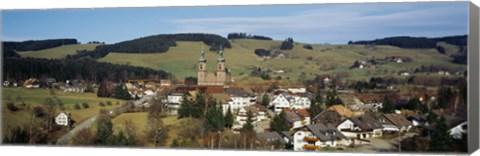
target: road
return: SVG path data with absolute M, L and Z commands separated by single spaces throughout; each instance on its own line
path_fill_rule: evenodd
M 61 137 L 57 140 L 57 144 L 61 145 L 65 145 L 69 143 L 70 139 L 71 141 L 72 137 L 74 137 L 76 133 L 85 128 L 88 128 L 92 126 L 98 116 L 98 114 L 91 117 L 80 124 L 77 125 L 71 130 L 66 134 Z
M 57 144 L 60 145 L 65 145 L 69 144 L 70 140 L 82 129 L 91 127 L 95 122 L 95 121 L 98 116 L 98 114 L 95 115 L 89 118 L 83 122 L 77 125 L 67 133 L 62 136 L 58 139 L 57 140 Z M 144 96 L 144 97 L 138 100 L 134 101 L 134 105 L 137 106 L 145 105 L 152 97 L 146 96 Z M 117 107 L 119 108 L 114 108 L 117 109 L 121 109 L 121 107 Z

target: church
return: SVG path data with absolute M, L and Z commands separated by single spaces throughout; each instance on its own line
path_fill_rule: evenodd
M 207 60 L 206 60 L 204 51 L 202 49 L 198 63 L 198 70 L 197 77 L 198 83 L 197 81 L 198 86 L 226 86 L 227 84 L 228 76 L 228 72 L 225 66 L 225 59 L 223 56 L 223 50 L 221 47 L 219 53 L 218 51 L 219 56 L 217 60 L 217 64 L 216 71 L 214 72 L 205 70 L 207 69 Z

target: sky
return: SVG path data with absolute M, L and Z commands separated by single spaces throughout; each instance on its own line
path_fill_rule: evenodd
M 18 41 L 63 38 L 75 38 L 84 43 L 91 41 L 99 41 L 109 43 L 115 43 L 151 35 L 181 33 L 212 33 L 226 37 L 228 33 L 237 32 L 244 32 L 248 34 L 267 36 L 277 40 L 283 40 L 288 37 L 293 38 L 295 42 L 315 43 L 345 44 L 349 41 L 366 40 L 396 36 L 437 37 L 456 35 L 463 35 L 468 33 L 468 2 L 413 2 L 408 3 L 361 3 L 339 4 L 310 4 L 288 5 L 224 6 L 178 7 L 113 8 L 71 9 L 30 10 L 1 10 L 2 26 L 1 38 L 5 41 Z

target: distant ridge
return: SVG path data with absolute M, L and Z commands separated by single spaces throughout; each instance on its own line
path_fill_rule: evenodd
M 19 51 L 35 51 L 52 48 L 64 45 L 77 44 L 78 44 L 77 40 L 75 39 L 48 39 L 46 40 L 31 40 L 19 42 L 9 41 L 2 42 L 3 44 L 3 48 L 6 49 L 14 50 Z
M 380 45 L 389 45 L 398 47 L 403 48 L 435 48 L 438 41 L 439 42 L 445 42 L 453 45 L 462 46 L 466 46 L 467 44 L 467 35 L 460 35 L 456 36 L 451 36 L 436 38 L 416 37 L 404 36 L 390 37 L 381 39 L 377 39 L 368 41 L 349 41 L 348 44 L 373 45 L 371 44 Z

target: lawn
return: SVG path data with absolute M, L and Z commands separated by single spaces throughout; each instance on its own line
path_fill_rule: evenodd
M 68 55 L 72 55 L 77 53 L 75 52 L 78 50 L 91 50 L 96 49 L 94 48 L 100 44 L 76 44 L 72 45 L 66 45 L 53 48 L 36 51 L 18 51 L 18 54 L 22 56 L 23 57 L 45 58 L 55 59 L 64 58 Z
M 2 88 L 2 129 L 4 130 L 9 127 L 13 127 L 27 125 L 31 123 L 33 112 L 33 107 L 41 105 L 45 102 L 45 99 L 51 97 L 49 90 L 45 89 L 36 89 L 14 88 Z M 55 92 L 57 98 L 61 100 L 65 106 L 65 110 L 62 112 L 70 112 L 73 120 L 77 121 L 79 123 L 88 118 L 98 113 L 100 109 L 105 109 L 110 110 L 123 104 L 124 101 L 110 98 L 98 98 L 95 93 L 67 93 L 59 91 Z M 17 107 L 23 100 L 30 109 L 22 109 L 16 112 L 12 112 L 6 108 L 6 103 L 9 101 L 13 101 Z M 82 108 L 78 110 L 74 109 L 73 107 L 75 103 L 79 103 L 80 105 L 85 102 L 89 104 L 89 108 Z M 112 105 L 103 107 L 98 104 L 103 101 L 106 104 L 107 101 L 111 101 Z M 34 119 L 35 124 L 40 124 L 43 120 L 39 118 Z M 61 112 L 60 108 L 57 108 L 57 112 Z M 117 106 L 117 100 L 119 104 Z

